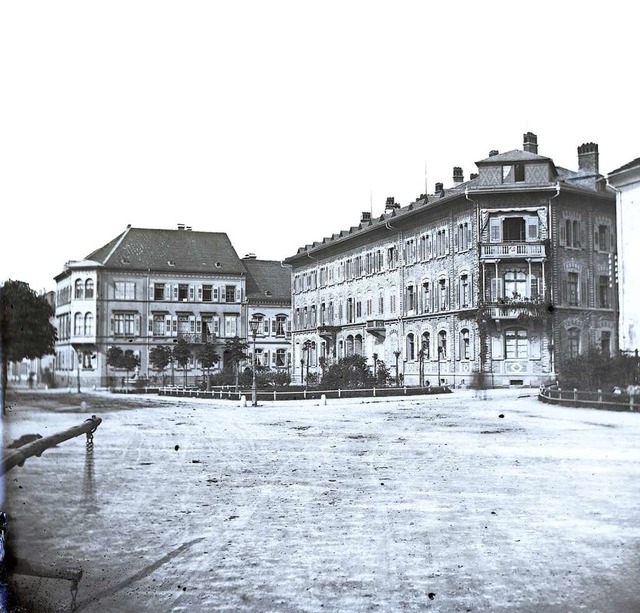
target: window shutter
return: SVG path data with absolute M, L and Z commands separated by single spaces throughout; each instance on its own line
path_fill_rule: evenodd
M 580 281 L 581 299 L 581 306 L 585 306 L 585 307 L 589 306 L 588 301 L 588 278 L 586 274 L 582 274 Z
M 276 352 L 272 352 L 271 357 L 271 361 L 274 366 L 276 365 Z
M 469 360 L 472 361 L 475 359 L 475 335 L 472 335 L 470 331 L 469 342 Z
M 500 218 L 491 218 L 489 222 L 490 238 L 490 242 L 502 242 L 502 226 Z
M 213 318 L 213 333 L 217 336 L 221 335 L 220 334 L 220 323 L 219 316 L 218 318 L 217 316 Z
M 599 229 L 594 230 L 594 250 L 600 250 L 600 236 Z
M 458 237 L 459 231 L 454 234 L 454 248 L 457 252 L 459 249 L 459 239 Z
M 135 332 L 136 336 L 140 336 L 141 316 L 137 313 L 134 318 Z
M 213 289 L 213 301 L 216 302 L 218 301 L 218 295 L 219 297 L 218 289 L 219 288 L 215 287 Z
M 153 300 L 155 299 L 154 292 L 154 283 L 150 283 L 149 288 L 149 300 Z
M 277 321 L 275 317 L 271 322 L 271 332 L 275 337 L 277 330 Z
M 265 317 L 263 321 L 263 331 L 265 335 L 268 335 L 269 333 L 269 319 Z
M 178 286 L 177 284 L 173 284 L 172 286 L 173 300 L 176 301 L 178 300 Z
M 197 299 L 198 301 L 202 301 L 203 299 L 203 289 L 202 285 L 198 285 L 197 288 Z
M 189 301 L 193 302 L 194 300 L 194 287 L 193 285 L 189 285 L 188 288 L 188 293 Z
M 114 319 L 113 315 L 111 315 L 110 320 L 110 325 L 111 333 L 113 336 L 115 328 L 114 323 Z
M 457 305 L 456 303 L 457 308 L 461 308 L 463 305 L 462 306 L 461 286 L 462 282 L 460 278 L 458 278 L 456 285 L 457 285 L 456 292 L 457 293 L 456 300 Z
M 559 301 L 564 304 L 564 303 L 568 301 L 569 296 L 568 295 L 568 281 L 564 278 L 561 283 L 561 294 L 560 299 Z
M 580 232 L 580 246 L 584 249 L 588 248 L 587 247 L 586 230 L 586 225 L 584 221 L 579 222 Z
M 241 302 L 241 289 L 239 286 L 236 290 L 236 302 Z
M 467 248 L 470 248 L 472 244 L 472 227 L 470 223 L 467 227 Z
M 165 333 L 166 337 L 171 335 L 171 317 L 169 316 L 165 316 Z
M 527 225 L 527 240 L 538 240 L 538 217 L 529 217 Z
M 491 358 L 494 360 L 503 359 L 503 340 L 502 336 L 496 337 L 491 336 Z
M 472 307 L 475 305 L 474 292 L 474 285 L 473 283 L 474 279 L 473 274 L 472 272 L 469 276 L 468 284 L 469 298 L 468 297 L 469 302 L 469 306 Z
M 150 317 L 148 319 L 148 333 L 151 334 L 152 334 L 153 330 L 153 319 L 154 318 Z
M 561 221 L 559 228 L 559 243 L 562 247 L 566 245 L 566 228 L 564 222 Z
M 531 359 L 537 360 L 541 359 L 541 341 L 540 336 L 536 335 L 532 335 L 530 338 L 529 345 L 530 355 Z
M 494 302 L 498 300 L 498 283 L 499 279 L 495 278 L 491 278 L 491 301 Z

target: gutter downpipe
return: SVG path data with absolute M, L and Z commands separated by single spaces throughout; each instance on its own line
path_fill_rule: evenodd
M 550 362 L 551 376 L 555 379 L 556 375 L 555 368 L 555 318 L 552 312 L 551 317 L 551 334 L 550 357 Z M 556 184 L 556 195 L 549 197 L 548 210 L 549 246 L 553 246 L 553 230 L 551 206 L 551 201 L 560 195 L 560 184 L 559 180 Z M 550 303 L 553 307 L 555 297 L 554 288 L 554 284 L 550 283 Z M 553 270 L 551 266 L 551 273 Z
M 480 225 L 480 213 L 478 201 L 474 200 L 469 197 L 469 189 L 467 185 L 465 189 L 465 199 L 476 205 L 476 225 L 478 234 L 476 243 L 476 247 L 478 252 L 478 271 L 476 276 L 477 280 L 476 282 L 479 288 L 481 267 L 480 267 L 481 245 L 480 247 L 482 229 Z M 476 301 L 476 305 L 479 306 L 483 299 L 483 297 L 478 291 L 478 296 Z M 484 365 L 480 359 L 480 372 L 483 372 Z M 482 354 L 480 345 L 478 355 Z M 481 344 L 486 339 L 479 339 Z M 491 367 L 492 377 L 493 375 L 493 370 Z M 482 289 L 484 293 L 484 287 Z

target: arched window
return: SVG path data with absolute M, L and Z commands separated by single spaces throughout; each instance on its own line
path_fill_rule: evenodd
M 85 284 L 85 298 L 90 299 L 88 298 L 93 298 L 94 294 L 94 281 L 91 279 L 87 279 L 86 283 Z
M 349 335 L 346 340 L 346 356 L 352 356 L 354 351 L 354 340 L 353 336 Z
M 406 338 L 406 359 L 411 361 L 415 359 L 415 338 L 413 333 L 409 333 Z
M 568 329 L 567 333 L 568 339 L 568 347 L 569 357 L 573 358 L 577 357 L 580 353 L 580 331 L 577 327 L 573 327 Z
M 341 339 L 338 343 L 338 358 L 340 358 L 344 357 L 344 341 L 342 340 Z
M 423 353 L 423 359 L 428 360 L 430 359 L 430 347 L 431 343 L 430 338 L 430 332 L 423 332 L 421 340 L 421 349 Z
M 447 355 L 447 335 L 446 331 L 442 330 L 438 333 L 438 359 L 446 359 Z
M 513 328 L 505 330 L 505 355 L 506 359 L 524 359 L 528 358 L 529 350 L 529 343 L 526 329 Z
M 84 335 L 87 336 L 91 336 L 93 333 L 93 314 L 91 313 L 86 313 L 84 319 Z
M 469 330 L 465 328 L 460 331 L 460 359 L 465 360 L 469 360 L 471 356 L 470 347 L 470 335 Z
M 83 293 L 84 286 L 83 282 L 80 278 L 75 281 L 75 299 L 83 299 L 83 297 L 84 291 Z
M 83 317 L 81 313 L 76 313 L 74 316 L 74 336 L 79 336 L 83 334 Z
M 362 350 L 362 336 L 358 334 L 358 335 L 355 336 L 354 343 L 354 353 L 357 355 L 362 355 L 363 351 Z

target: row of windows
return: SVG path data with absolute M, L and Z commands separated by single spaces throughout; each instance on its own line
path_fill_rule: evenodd
M 290 331 L 290 323 L 289 318 L 285 315 L 278 315 L 274 318 L 269 319 L 262 314 L 255 314 L 251 317 L 260 321 L 257 331 L 257 336 L 285 336 L 286 332 Z
M 385 292 L 380 290 L 376 301 L 372 295 L 362 299 L 350 297 L 344 301 L 321 303 L 317 309 L 314 303 L 294 310 L 294 326 L 296 330 L 305 329 L 319 325 L 339 325 L 345 323 L 352 323 L 375 316 L 397 315 L 397 297 L 393 287 L 388 302 L 388 314 L 385 310 Z M 420 285 L 409 283 L 405 289 L 405 314 L 411 315 L 450 310 L 450 280 L 443 278 L 435 282 L 425 281 Z M 455 308 L 467 308 L 473 306 L 473 289 L 471 275 L 463 274 L 456 280 L 454 300 Z
M 294 292 L 300 292 L 325 287 L 334 283 L 339 283 L 384 271 L 386 266 L 389 271 L 397 268 L 399 261 L 399 250 L 396 244 L 383 249 L 379 249 L 348 258 L 333 265 L 323 265 L 317 271 L 313 270 L 294 276 L 293 285 Z M 406 240 L 403 249 L 403 260 L 406 265 L 443 256 L 450 254 L 450 248 L 447 230 L 443 228 L 439 230 Z M 469 222 L 465 222 L 458 225 L 454 234 L 454 250 L 459 251 L 468 250 L 472 245 L 472 230 Z
M 581 352 L 581 335 L 580 330 L 576 327 L 572 327 L 567 330 L 566 347 L 569 358 L 574 358 L 579 356 Z M 602 331 L 600 334 L 599 348 L 604 355 L 609 356 L 611 349 L 611 332 L 607 331 Z
M 222 317 L 214 316 L 176 315 L 154 314 L 148 318 L 148 334 L 157 336 L 203 335 L 203 339 L 209 335 L 215 336 L 234 337 L 239 334 L 238 315 L 234 314 L 226 315 Z M 111 317 L 110 324 L 110 333 L 115 336 L 140 336 L 141 324 L 141 314 L 134 312 L 114 312 Z
M 215 302 L 232 303 L 241 301 L 241 288 L 234 285 L 227 285 L 220 287 L 209 284 L 196 285 L 188 284 L 179 284 L 155 283 L 151 284 L 150 293 L 151 299 L 155 301 L 170 301 L 191 302 L 195 301 L 202 302 Z
M 570 306 L 579 306 L 588 307 L 590 302 L 588 292 L 588 281 L 578 273 L 574 272 L 568 272 L 561 282 L 561 290 L 560 303 Z M 612 308 L 612 294 L 611 277 L 607 275 L 599 275 L 596 287 L 596 308 Z
M 587 236 L 585 227 L 585 222 L 574 219 L 566 219 L 560 222 L 559 231 L 559 244 L 568 248 L 575 249 L 587 248 L 586 240 Z M 603 224 L 599 224 L 594 232 L 594 250 L 601 252 L 612 252 L 615 250 L 614 243 L 614 237 L 609 225 Z
M 273 351 L 265 350 L 260 348 L 256 348 L 255 355 L 255 362 L 256 366 L 282 368 L 291 366 L 291 353 L 284 348 L 280 348 Z M 253 353 L 249 352 L 248 356 L 250 363 L 254 361 Z

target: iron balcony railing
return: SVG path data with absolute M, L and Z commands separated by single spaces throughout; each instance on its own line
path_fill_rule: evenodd
M 481 257 L 506 258 L 539 257 L 546 257 L 546 251 L 544 243 L 522 242 L 504 242 L 500 243 L 485 243 L 481 244 Z

